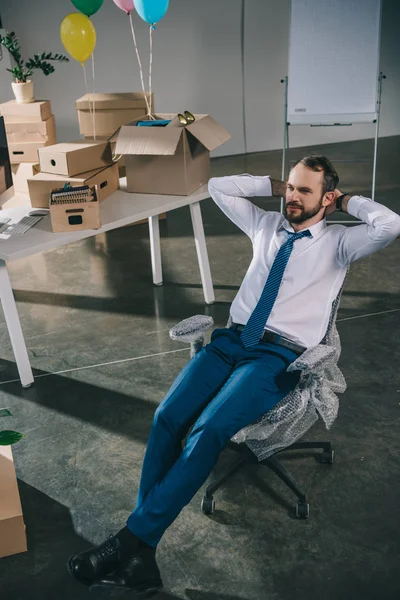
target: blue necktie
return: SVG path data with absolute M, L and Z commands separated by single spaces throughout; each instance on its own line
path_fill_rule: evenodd
M 284 272 L 288 262 L 296 240 L 306 236 L 311 236 L 309 229 L 299 233 L 285 232 L 289 235 L 289 239 L 281 246 L 276 256 L 259 300 L 240 336 L 242 342 L 245 347 L 256 345 L 260 340 L 278 294 Z

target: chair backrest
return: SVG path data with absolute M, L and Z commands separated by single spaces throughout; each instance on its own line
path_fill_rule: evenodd
M 326 333 L 323 339 L 318 346 L 307 350 L 291 364 L 288 370 L 300 370 L 301 374 L 299 382 L 296 388 L 253 424 L 246 427 L 233 436 L 232 441 L 239 443 L 244 441 L 260 461 L 263 459 L 293 444 L 308 431 L 320 416 L 329 430 L 337 416 L 339 402 L 336 393 L 343 393 L 346 388 L 345 380 L 337 364 L 341 353 L 340 339 L 336 326 L 336 320 L 344 283 L 333 303 Z

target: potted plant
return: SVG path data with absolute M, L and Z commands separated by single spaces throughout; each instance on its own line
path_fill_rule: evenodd
M 33 87 L 33 83 L 29 78 L 33 73 L 33 69 L 40 69 L 46 76 L 54 72 L 55 68 L 49 61 L 58 61 L 65 62 L 70 60 L 65 55 L 48 53 L 44 52 L 40 55 L 36 54 L 24 62 L 21 56 L 21 49 L 19 41 L 14 32 L 10 32 L 3 36 L 0 35 L 0 45 L 4 46 L 9 52 L 13 58 L 16 64 L 12 69 L 6 69 L 13 74 L 15 80 L 12 84 L 12 88 L 17 102 L 22 104 L 27 103 L 34 102 Z
M 24 434 L 11 430 L 0 430 L 0 446 L 8 446 L 16 443 L 21 440 L 24 436 Z M 12 416 L 12 413 L 7 409 L 0 409 L 0 417 Z

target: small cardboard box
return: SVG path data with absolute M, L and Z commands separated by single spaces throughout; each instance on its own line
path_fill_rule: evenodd
M 25 527 L 17 482 L 12 453 L 11 446 L 0 446 L 0 479 L 1 483 L 0 488 L 0 557 L 4 557 L 27 551 L 27 545 Z
M 45 121 L 51 117 L 52 113 L 50 101 L 47 100 L 34 102 L 25 104 L 19 104 L 14 100 L 12 100 L 7 102 L 0 104 L 0 113 L 4 118 L 5 122 L 18 122 L 37 121 L 35 122 Z
M 53 189 L 60 188 L 69 183 L 73 186 L 81 186 L 86 185 L 93 186 L 97 186 L 97 197 L 99 202 L 118 190 L 119 186 L 118 166 L 116 162 L 113 165 L 100 170 L 98 169 L 73 177 L 67 177 L 40 172 L 36 175 L 28 179 L 28 188 L 32 206 L 36 208 L 49 208 L 50 193 Z
M 98 93 L 94 94 L 87 94 L 76 101 L 76 107 L 79 121 L 80 133 L 86 136 L 94 136 L 93 119 L 95 124 L 96 136 L 111 136 L 120 126 L 130 122 L 141 117 L 147 113 L 145 98 L 144 93 Z M 154 113 L 154 94 L 146 94 L 149 102 L 151 101 L 152 110 Z
M 10 143 L 8 144 L 10 160 L 11 164 L 17 164 L 25 162 L 39 162 L 39 150 L 47 146 L 50 142 L 25 142 L 23 143 Z
M 74 142 L 61 143 L 39 149 L 39 160 L 41 171 L 47 173 L 70 176 L 81 174 L 91 170 L 104 168 L 113 164 L 110 142 L 105 141 L 78 140 Z
M 125 159 L 127 182 L 127 188 L 128 192 L 180 195 L 189 195 L 210 179 L 210 152 L 230 139 L 231 135 L 210 116 L 196 113 L 194 122 L 186 126 L 181 126 L 176 115 L 163 115 L 157 115 L 158 119 L 172 120 L 166 127 L 136 127 L 137 120 L 149 120 L 146 118 L 138 119 L 122 127 L 114 136 L 117 140 L 115 153 L 124 155 Z
M 15 193 L 29 194 L 28 183 L 28 179 L 40 172 L 40 167 L 38 163 L 21 163 L 19 164 L 13 164 L 12 168 L 14 189 Z
M 99 202 L 97 196 L 97 186 L 89 188 L 82 192 L 82 186 L 72 186 L 71 190 L 63 191 L 58 188 L 51 193 L 50 210 L 51 223 L 53 232 L 64 232 L 91 229 L 97 229 L 101 226 Z M 54 194 L 61 191 L 62 198 L 56 200 Z
M 5 124 L 8 143 L 18 143 L 47 142 L 50 144 L 56 144 L 56 132 L 54 115 L 49 118 L 45 121 L 37 122 L 11 122 Z

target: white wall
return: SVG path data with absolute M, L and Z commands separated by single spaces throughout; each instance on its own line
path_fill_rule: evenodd
M 279 80 L 287 74 L 290 0 L 245 0 L 244 23 L 244 83 L 242 77 L 242 0 L 171 0 L 169 11 L 154 33 L 153 86 L 157 110 L 169 112 L 187 110 L 209 113 L 233 134 L 233 139 L 216 151 L 215 155 L 237 154 L 245 151 L 245 129 L 248 152 L 281 148 L 283 133 L 283 86 Z M 97 91 L 140 91 L 139 73 L 127 17 L 109 0 L 105 0 L 99 12 L 92 17 L 99 37 L 95 54 Z M 72 3 L 46 0 L 20 0 L 16 2 L 0 0 L 0 11 L 4 28 L 17 31 L 25 55 L 44 51 L 63 52 L 59 36 L 59 26 L 64 16 L 75 10 Z M 71 59 L 71 63 L 56 65 L 56 73 L 46 78 L 40 72 L 34 75 L 36 98 L 50 98 L 56 118 L 59 140 L 69 140 L 79 137 L 74 101 L 85 93 L 82 66 Z M 381 128 L 381 136 L 400 134 L 399 94 L 400 90 L 400 44 L 397 30 L 400 14 L 400 3 L 395 0 L 383 0 L 381 67 L 388 77 L 384 85 Z M 291 146 L 373 137 L 372 125 L 359 125 L 348 128 L 328 128 L 291 127 Z M 139 17 L 135 17 L 136 31 L 143 62 L 148 66 L 148 29 Z M 0 74 L 0 102 L 12 98 L 9 81 Z M 87 67 L 89 82 L 91 65 L 88 60 Z M 245 112 L 243 108 L 243 91 L 245 99 Z

